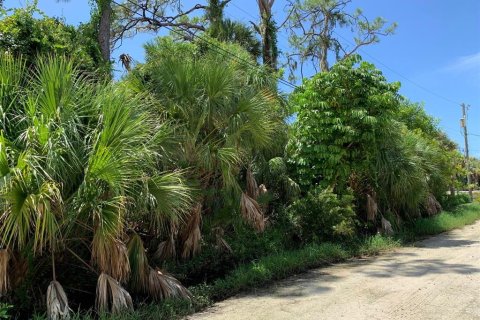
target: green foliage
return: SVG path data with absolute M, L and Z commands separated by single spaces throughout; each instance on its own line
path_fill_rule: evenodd
M 320 73 L 304 83 L 291 97 L 291 101 L 297 112 L 297 120 L 294 125 L 293 139 L 289 142 L 290 162 L 294 165 L 299 177 L 299 182 L 305 186 L 319 184 L 325 187 L 332 186 L 341 193 L 345 189 L 351 173 L 364 171 L 373 157 L 372 153 L 377 141 L 381 140 L 387 135 L 393 112 L 398 108 L 397 91 L 399 87 L 398 83 L 389 84 L 380 72 L 367 62 L 361 62 L 359 66 L 354 65 L 359 62 L 359 57 L 354 57 L 334 66 L 329 73 Z
M 411 226 L 406 233 L 418 237 L 437 234 L 440 233 L 465 226 L 474 222 L 480 218 L 480 204 L 476 203 L 475 204 L 461 205 L 451 211 L 445 211 L 434 217 L 417 219 L 417 220 L 413 222 Z
M 192 189 L 187 186 L 182 171 L 167 172 L 160 166 L 164 139 L 157 139 L 164 124 L 157 122 L 150 112 L 144 96 L 136 94 L 119 84 L 98 85 L 82 76 L 71 61 L 64 58 L 43 58 L 36 61 L 31 69 L 20 68 L 26 63 L 7 54 L 0 56 L 0 75 L 2 79 L 0 99 L 13 107 L 1 109 L 0 148 L 1 177 L 0 190 L 0 208 L 3 213 L 0 228 L 0 243 L 19 257 L 18 262 L 31 256 L 36 268 L 30 268 L 22 275 L 28 298 L 34 297 L 31 292 L 44 285 L 41 281 L 27 282 L 38 277 L 46 281 L 53 253 L 63 258 L 58 264 L 81 265 L 76 271 L 89 279 L 71 284 L 76 287 L 90 284 L 91 272 L 85 271 L 84 264 L 120 279 L 128 278 L 128 259 L 123 257 L 125 233 L 128 229 L 152 230 L 162 219 L 183 220 L 192 203 Z M 59 279 L 71 268 L 56 268 Z M 17 73 L 3 73 L 18 67 Z M 67 276 L 63 282 L 69 284 Z
M 328 239 L 343 238 L 347 238 L 353 236 L 354 232 L 354 220 L 355 214 L 352 203 L 353 199 L 351 195 L 345 194 L 341 196 L 333 193 L 331 189 L 321 189 L 317 187 L 306 194 L 306 195 L 289 206 L 287 210 L 294 218 L 298 220 L 301 230 L 302 237 L 305 242 L 318 241 L 324 241 Z
M 466 193 L 458 193 L 460 194 L 452 195 L 446 195 L 442 196 L 439 200 L 444 210 L 451 210 L 459 206 L 459 205 L 466 204 L 470 202 L 471 202 L 469 195 Z
M 81 70 L 91 73 L 99 70 L 106 73 L 109 73 L 109 66 L 103 66 L 96 38 L 95 25 L 91 23 L 81 24 L 78 28 L 68 25 L 63 21 L 58 18 L 47 17 L 33 5 L 24 8 L 14 9 L 0 20 L 0 51 L 5 52 L 9 52 L 16 56 L 23 56 L 29 65 L 35 62 L 38 55 L 64 55 L 76 60 L 79 65 Z
M 14 308 L 13 307 L 12 305 L 5 303 L 0 303 L 0 319 L 10 319 L 10 309 Z

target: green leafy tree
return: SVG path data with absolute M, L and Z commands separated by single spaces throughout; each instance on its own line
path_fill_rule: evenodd
M 320 184 L 325 187 L 332 187 L 337 191 L 342 192 L 347 187 L 350 176 L 352 172 L 365 170 L 371 158 L 376 141 L 385 137 L 394 113 L 398 107 L 397 91 L 399 87 L 399 83 L 388 83 L 381 73 L 370 64 L 361 61 L 355 56 L 335 65 L 329 73 L 320 73 L 304 83 L 291 97 L 291 102 L 297 112 L 297 120 L 294 125 L 294 132 L 289 148 L 291 159 L 298 173 L 300 183 L 305 186 Z M 359 62 L 359 67 L 354 66 Z
M 32 64 L 36 59 L 37 55 L 45 55 L 49 54 L 64 55 L 75 58 L 80 65 L 83 71 L 93 72 L 97 70 L 103 71 L 108 69 L 103 62 L 99 48 L 96 42 L 92 37 L 94 32 L 89 24 L 83 24 L 78 29 L 65 23 L 59 19 L 47 17 L 33 5 L 23 8 L 15 9 L 9 15 L 5 15 L 0 21 L 0 50 L 3 52 L 9 52 L 14 55 L 20 55 L 26 58 L 28 64 Z M 36 15 L 40 16 L 38 19 Z

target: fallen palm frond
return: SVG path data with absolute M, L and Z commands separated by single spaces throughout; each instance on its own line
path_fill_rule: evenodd
M 167 240 L 163 241 L 159 244 L 157 249 L 154 255 L 154 258 L 161 261 L 171 259 L 176 257 L 176 245 L 175 236 L 178 232 L 178 230 L 175 224 L 171 222 L 169 236 Z
M 106 312 L 110 312 L 114 314 L 119 314 L 125 310 L 133 310 L 133 304 L 132 299 L 130 295 L 125 289 L 121 287 L 120 283 L 110 276 L 104 273 L 102 273 L 99 277 L 97 282 L 96 297 L 95 305 L 98 312 L 102 313 Z
M 128 258 L 127 249 L 124 243 L 117 239 L 111 239 L 109 238 L 105 239 L 97 232 L 95 235 L 93 240 L 92 253 L 93 262 L 98 266 L 100 272 L 109 274 L 115 279 L 121 282 L 125 282 L 128 278 L 130 271 L 130 266 Z
M 378 206 L 375 200 L 371 195 L 367 194 L 367 203 L 366 207 L 367 213 L 367 220 L 370 221 L 375 221 L 376 216 L 378 212 Z
M 249 166 L 246 173 L 246 192 L 251 198 L 256 199 L 258 198 L 259 194 L 259 189 L 252 170 L 250 165 Z
M 262 211 L 259 205 L 256 200 L 247 195 L 246 193 L 242 192 L 240 204 L 241 212 L 243 218 L 256 230 L 260 232 L 263 232 L 265 228 L 265 219 Z
M 176 279 L 170 275 L 165 273 L 158 269 L 150 268 L 148 279 L 148 287 L 147 289 L 150 296 L 155 300 L 162 300 L 166 298 L 178 298 L 191 299 L 192 297 L 191 293 Z
M 426 201 L 426 206 L 425 204 L 426 211 L 429 216 L 435 215 L 441 212 L 442 208 L 441 204 L 439 203 L 433 194 L 429 194 Z
M 0 297 L 6 294 L 10 288 L 9 277 L 8 267 L 10 259 L 10 254 L 8 250 L 6 249 L 0 249 Z
M 393 235 L 394 233 L 394 231 L 391 224 L 388 220 L 383 217 L 382 216 L 381 222 L 381 226 L 382 234 L 389 235 Z
M 217 227 L 212 230 L 214 232 L 216 239 L 216 248 L 221 251 L 225 252 L 232 253 L 233 251 L 229 244 L 228 244 L 224 238 L 224 232 L 223 228 L 219 227 Z
M 47 290 L 47 314 L 49 320 L 65 320 L 70 319 L 70 309 L 68 305 L 68 300 L 66 295 L 60 283 L 56 281 L 52 281 L 49 286 Z
M 143 291 L 147 284 L 148 278 L 148 273 L 149 269 L 148 260 L 146 256 L 144 247 L 143 242 L 138 234 L 134 233 L 130 239 L 127 246 L 128 256 L 128 261 L 129 259 L 131 273 L 130 278 L 130 285 L 133 290 L 137 291 Z
M 182 244 L 183 242 L 182 258 L 187 258 L 196 255 L 200 251 L 201 243 L 201 233 L 200 228 L 202 207 L 201 203 L 197 203 L 193 209 L 189 218 L 186 226 L 182 234 Z

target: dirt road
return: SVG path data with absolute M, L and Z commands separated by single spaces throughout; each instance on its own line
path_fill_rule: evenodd
M 292 319 L 296 320 L 307 319 L 400 319 L 404 320 L 435 319 L 480 319 L 480 221 L 475 224 L 416 243 L 414 247 L 403 248 L 376 258 L 356 261 L 319 269 L 279 282 L 272 286 L 247 295 L 235 297 L 219 303 L 205 312 L 187 318 L 194 320 L 207 319 L 211 320 L 224 319 L 232 320 L 247 319 Z

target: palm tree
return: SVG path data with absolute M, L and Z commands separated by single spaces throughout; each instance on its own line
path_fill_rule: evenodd
M 179 140 L 177 150 L 172 156 L 172 164 L 189 170 L 189 177 L 204 192 L 197 198 L 198 206 L 191 214 L 188 223 L 184 227 L 176 225 L 172 228 L 181 240 L 183 257 L 187 257 L 195 253 L 198 249 L 201 214 L 212 214 L 222 208 L 231 207 L 233 211 L 238 211 L 240 202 L 243 214 L 258 231 L 263 230 L 264 224 L 263 213 L 255 200 L 255 194 L 248 193 L 241 175 L 251 163 L 256 153 L 270 147 L 277 130 L 284 121 L 276 110 L 278 103 L 274 81 L 262 70 L 241 64 L 222 55 L 208 48 L 201 53 L 204 43 L 192 44 L 177 44 L 168 39 L 160 39 L 146 46 L 147 54 L 147 63 L 133 72 L 129 84 L 138 86 L 137 90 L 150 92 L 158 103 L 158 111 L 177 123 L 176 134 Z M 238 46 L 218 43 L 246 59 L 250 55 Z
M 165 172 L 161 165 L 165 140 L 171 131 L 167 124 L 157 120 L 149 114 L 150 107 L 142 95 L 132 93 L 127 87 L 115 84 L 98 85 L 81 76 L 71 62 L 63 58 L 44 58 L 37 61 L 35 71 L 26 71 L 24 61 L 3 54 L 0 58 L 0 93 L 2 125 L 0 131 L 0 241 L 3 251 L 1 265 L 12 256 L 23 258 L 32 253 L 38 261 L 51 261 L 53 282 L 49 288 L 49 307 L 60 316 L 68 310 L 63 290 L 57 281 L 57 276 L 63 272 L 55 269 L 57 258 L 74 259 L 100 275 L 97 292 L 105 295 L 97 297 L 99 309 L 103 310 L 107 304 L 115 311 L 128 306 L 128 293 L 120 287 L 130 279 L 132 269 L 125 242 L 137 230 L 150 230 L 154 236 L 160 232 L 162 221 L 167 217 L 173 221 L 181 221 L 192 205 L 191 189 L 186 185 L 181 171 Z M 10 271 L 0 268 L 0 289 L 4 291 L 10 288 Z M 150 283 L 154 287 L 167 278 L 157 274 Z M 112 305 L 112 301 L 125 301 L 117 309 Z M 85 247 L 92 250 L 85 256 Z

